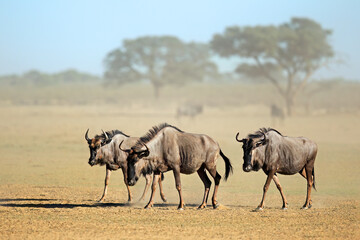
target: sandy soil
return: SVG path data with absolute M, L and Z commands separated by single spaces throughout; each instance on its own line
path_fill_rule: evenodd
M 197 210 L 197 203 L 193 202 L 189 203 L 184 211 L 176 210 L 177 202 L 156 204 L 152 210 L 146 210 L 142 208 L 143 204 L 129 204 L 125 202 L 120 202 L 110 198 L 106 203 L 97 203 L 90 198 L 98 193 L 93 189 L 58 188 L 54 187 L 36 187 L 7 185 L 0 188 L 1 196 L 7 195 L 7 198 L 1 198 L 0 211 L 1 216 L 0 233 L 0 239 L 37 239 L 41 238 L 52 239 L 87 239 L 91 238 L 102 239 L 138 239 L 142 238 L 159 239 L 185 238 L 194 239 L 220 238 L 225 239 L 253 238 L 270 239 L 292 239 L 317 238 L 330 239 L 334 238 L 343 239 L 358 239 L 360 235 L 359 225 L 360 217 L 360 202 L 356 200 L 337 200 L 321 199 L 330 206 L 322 207 L 315 203 L 313 208 L 308 210 L 301 210 L 298 204 L 293 205 L 286 211 L 280 209 L 280 205 L 266 208 L 263 212 L 253 212 L 254 206 L 247 206 L 241 205 L 242 199 L 234 199 L 231 205 L 222 206 L 216 210 L 209 208 L 202 210 Z M 289 197 L 290 201 L 296 202 L 297 198 Z M 274 197 L 269 197 L 268 201 L 272 201 Z M 122 195 L 126 195 L 126 191 L 122 191 Z
M 318 144 L 320 151 L 315 163 L 315 169 L 318 192 L 313 191 L 313 208 L 306 210 L 299 209 L 305 201 L 306 181 L 299 176 L 279 176 L 290 205 L 288 211 L 281 210 L 281 198 L 275 186 L 271 184 L 263 212 L 253 212 L 261 199 L 262 189 L 266 176 L 261 172 L 244 174 L 241 170 L 241 148 L 233 139 L 238 130 L 242 136 L 261 127 L 269 125 L 269 119 L 260 115 L 246 115 L 240 110 L 209 110 L 195 120 L 184 120 L 178 123 L 170 113 L 160 115 L 152 114 L 142 117 L 135 113 L 124 116 L 120 110 L 109 113 L 109 108 L 101 108 L 81 106 L 77 107 L 39 107 L 0 107 L 0 167 L 0 239 L 170 239 L 174 238 L 205 239 L 360 239 L 360 195 L 359 191 L 360 177 L 359 165 L 360 139 L 356 137 L 349 141 L 350 136 L 360 136 L 360 129 L 352 127 L 358 124 L 359 116 L 347 115 L 337 116 L 299 117 L 287 121 L 285 126 L 279 128 L 287 135 L 303 135 L 315 140 Z M 219 189 L 219 200 L 222 206 L 215 210 L 210 207 L 203 210 L 196 210 L 203 196 L 203 187 L 199 177 L 195 174 L 188 176 L 182 175 L 183 190 L 186 207 L 184 211 L 176 210 L 178 200 L 172 173 L 165 173 L 164 189 L 168 202 L 163 204 L 157 193 L 155 207 L 150 210 L 143 209 L 146 202 L 126 203 L 127 195 L 120 171 L 114 172 L 111 177 L 108 195 L 105 203 L 96 203 L 102 192 L 105 171 L 103 167 L 90 167 L 87 163 L 89 153 L 84 137 L 85 130 L 90 126 L 90 135 L 96 134 L 101 128 L 108 129 L 117 128 L 138 137 L 153 125 L 165 121 L 175 124 L 184 131 L 206 133 L 218 141 L 223 151 L 232 161 L 235 173 L 225 182 L 221 182 Z M 144 179 L 131 189 L 135 200 L 139 198 L 143 190 Z M 224 174 L 224 163 L 219 159 L 218 166 L 220 174 Z

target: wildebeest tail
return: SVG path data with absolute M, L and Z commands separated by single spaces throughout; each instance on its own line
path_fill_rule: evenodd
M 315 191 L 316 189 L 315 182 L 315 178 L 314 167 L 312 170 L 313 182 L 313 187 Z
M 225 170 L 226 168 L 225 175 L 225 179 L 226 181 L 229 176 L 230 174 L 231 173 L 233 172 L 233 170 L 230 160 L 225 156 L 221 150 L 220 148 L 220 155 L 223 159 L 225 163 Z
M 164 179 L 164 175 L 165 174 L 161 173 L 161 181 L 165 180 Z

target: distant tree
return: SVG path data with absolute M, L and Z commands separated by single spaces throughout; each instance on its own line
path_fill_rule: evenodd
M 100 78 L 97 76 L 86 73 L 80 72 L 74 69 L 69 69 L 52 75 L 53 78 L 55 82 L 62 83 L 67 83 L 86 82 L 91 82 L 89 81 L 95 82 L 99 82 Z
M 321 25 L 314 21 L 306 18 L 292 18 L 290 22 L 278 26 L 228 27 L 223 34 L 215 34 L 211 42 L 211 47 L 216 53 L 222 57 L 232 57 L 234 56 L 249 60 L 239 65 L 236 70 L 237 72 L 254 79 L 264 78 L 271 82 L 285 101 L 288 115 L 292 115 L 292 110 L 296 96 L 302 91 L 315 71 L 325 66 L 334 54 L 331 46 L 328 42 L 328 38 L 332 31 L 323 29 Z
M 47 74 L 45 74 L 39 71 L 35 70 L 31 70 L 23 74 L 22 79 L 23 77 L 23 82 L 27 82 L 36 86 L 40 86 L 47 85 L 51 82 L 49 78 L 51 78 L 51 76 Z
M 121 47 L 115 49 L 108 53 L 104 60 L 105 70 L 104 77 L 107 84 L 116 84 L 120 85 L 126 83 L 147 80 L 153 85 L 156 97 L 158 97 L 160 89 L 167 84 L 174 84 L 180 86 L 193 81 L 201 81 L 217 73 L 217 67 L 214 63 L 210 61 L 210 52 L 207 44 L 197 43 L 184 43 L 176 37 L 168 36 L 148 36 L 130 40 L 125 40 Z
M 60 84 L 67 84 L 89 82 L 100 82 L 100 77 L 86 73 L 79 72 L 73 69 L 69 69 L 64 71 L 52 74 L 45 73 L 37 70 L 32 70 L 28 71 L 21 75 L 12 75 L 0 76 L 0 84 L 9 85 L 35 86 L 39 87 Z

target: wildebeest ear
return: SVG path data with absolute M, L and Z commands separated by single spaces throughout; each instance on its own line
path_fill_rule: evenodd
M 147 149 L 146 151 L 142 153 L 142 157 L 146 157 L 149 156 L 149 152 L 150 153 Z
M 264 143 L 261 141 L 259 141 L 255 143 L 255 147 L 258 147 L 262 145 Z
M 268 143 L 268 139 L 263 139 L 261 140 L 255 144 L 256 147 L 263 146 L 261 145 L 266 145 Z
M 105 139 L 101 141 L 101 146 L 103 146 L 110 143 L 112 140 L 111 138 L 107 138 L 109 139 Z

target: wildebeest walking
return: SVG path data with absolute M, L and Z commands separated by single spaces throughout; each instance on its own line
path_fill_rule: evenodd
M 102 165 L 106 165 L 106 171 L 105 184 L 103 194 L 99 201 L 100 202 L 104 200 L 107 193 L 107 189 L 111 173 L 111 171 L 121 168 L 123 173 L 124 178 L 124 182 L 127 188 L 128 194 L 128 201 L 132 201 L 132 195 L 128 184 L 127 183 L 127 165 L 126 161 L 128 154 L 123 152 L 119 150 L 118 146 L 121 141 L 125 141 L 127 145 L 131 146 L 138 141 L 138 137 L 131 137 L 118 130 L 114 130 L 102 133 L 101 135 L 97 135 L 91 139 L 88 136 L 89 128 L 85 134 L 85 138 L 89 144 L 90 154 L 89 163 L 92 167 L 97 164 Z M 146 184 L 141 200 L 143 200 L 151 182 L 152 174 L 151 172 L 142 172 L 146 180 Z M 163 193 L 161 179 L 159 179 L 158 184 L 159 182 L 161 198 L 165 201 L 167 201 Z
M 265 196 L 272 179 L 274 181 L 282 197 L 283 204 L 282 208 L 287 209 L 287 201 L 282 190 L 279 180 L 276 174 L 292 175 L 298 173 L 302 175 L 307 181 L 307 196 L 303 209 L 311 208 L 311 187 L 315 187 L 314 164 L 318 149 L 316 143 L 304 137 L 290 137 L 284 136 L 276 130 L 271 128 L 262 128 L 253 134 L 249 134 L 245 139 L 238 139 L 239 132 L 236 136 L 236 140 L 243 143 L 243 169 L 246 173 L 252 170 L 257 171 L 261 168 L 264 172 L 268 176 L 263 189 L 263 197 L 257 209 L 262 210 L 264 206 Z
M 187 116 L 193 118 L 198 115 L 202 113 L 203 111 L 203 105 L 191 103 L 188 103 L 180 106 L 178 106 L 176 116 L 179 120 L 182 117 Z
M 274 125 L 275 125 L 277 121 L 280 125 L 283 125 L 285 117 L 285 114 L 282 108 L 281 108 L 275 104 L 272 104 L 270 108 L 270 113 L 273 126 Z
M 225 175 L 225 181 L 233 170 L 230 161 L 222 152 L 218 144 L 211 138 L 203 134 L 193 134 L 184 132 L 173 126 L 164 123 L 158 126 L 153 127 L 145 136 L 141 137 L 135 145 L 129 149 L 124 150 L 119 146 L 122 150 L 129 153 L 128 160 L 128 183 L 130 186 L 135 185 L 139 177 L 139 173 L 144 169 L 154 172 L 154 181 L 158 178 L 160 173 L 172 170 L 175 178 L 176 188 L 178 192 L 180 200 L 178 209 L 183 210 L 184 204 L 181 187 L 180 173 L 187 174 L 191 174 L 196 171 L 204 184 L 205 188 L 203 200 L 199 208 L 205 208 L 207 203 L 211 182 L 207 175 L 205 170 L 207 170 L 214 179 L 215 185 L 212 201 L 213 208 L 217 208 L 217 192 L 221 177 L 216 170 L 216 164 L 219 154 L 224 159 L 226 168 Z M 151 197 L 149 202 L 145 208 L 150 208 L 153 204 L 154 193 L 157 185 L 153 184 Z

